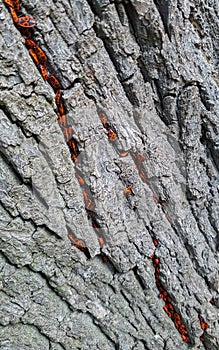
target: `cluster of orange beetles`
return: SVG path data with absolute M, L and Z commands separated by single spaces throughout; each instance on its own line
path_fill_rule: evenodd
M 77 165 L 79 151 L 77 143 L 73 136 L 73 131 L 72 126 L 68 125 L 66 115 L 65 109 L 62 97 L 61 84 L 59 80 L 52 74 L 50 74 L 47 68 L 47 57 L 45 53 L 36 43 L 33 39 L 31 30 L 36 24 L 35 19 L 27 15 L 22 14 L 19 0 L 4 0 L 15 24 L 19 29 L 25 40 L 25 44 L 34 62 L 38 68 L 44 80 L 48 82 L 54 90 L 57 109 L 58 122 L 63 132 L 65 139 L 70 151 L 73 162 Z M 155 271 L 155 279 L 157 287 L 160 293 L 159 297 L 165 301 L 164 309 L 168 316 L 172 319 L 184 342 L 190 343 L 191 342 L 184 324 L 182 323 L 180 315 L 175 310 L 170 296 L 167 291 L 163 288 L 160 279 L 159 259 L 154 253 L 151 257 Z M 95 208 L 95 204 L 81 173 L 76 168 L 76 176 L 82 189 L 86 209 L 88 214 L 88 218 L 91 219 L 92 225 L 98 236 L 100 247 L 103 247 L 104 243 L 104 239 L 100 232 L 100 227 L 98 224 L 94 210 Z M 137 153 L 130 152 L 142 181 L 146 183 L 146 176 L 141 164 L 145 159 L 145 157 Z M 108 137 L 110 141 L 115 141 L 117 138 L 117 134 L 115 128 L 108 123 L 104 114 L 99 116 L 103 126 L 107 131 Z M 83 242 L 75 237 L 73 233 L 69 233 L 68 236 L 74 246 L 81 250 L 89 257 L 89 253 Z M 202 330 L 204 331 L 208 328 L 208 324 L 203 319 L 201 315 L 199 315 L 199 319 Z M 127 196 L 131 196 L 133 186 L 129 185 L 123 193 Z M 108 261 L 107 257 L 102 253 L 100 253 L 104 262 Z M 126 156 L 129 152 L 124 150 L 120 155 L 122 157 Z M 153 237 L 153 241 L 155 248 L 158 246 L 158 241 Z M 204 339 L 204 332 L 200 339 L 202 342 Z

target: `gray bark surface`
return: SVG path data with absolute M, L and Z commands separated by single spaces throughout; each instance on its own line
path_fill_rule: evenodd
M 217 0 L 139 0 L 119 1 L 97 0 L 57 0 L 42 1 L 21 0 L 22 10 L 36 19 L 38 25 L 34 29 L 35 40 L 46 53 L 50 69 L 61 81 L 68 122 L 72 126 L 80 151 L 78 166 L 88 186 L 96 205 L 95 210 L 106 243 L 102 250 L 110 260 L 107 264 L 101 260 L 98 237 L 87 216 L 83 195 L 75 173 L 75 167 L 57 120 L 54 92 L 48 83 L 44 81 L 24 45 L 24 39 L 15 26 L 5 5 L 0 2 L 0 264 L 0 350 L 7 350 L 88 350 L 135 350 L 218 349 L 218 286 L 219 178 L 219 81 L 218 70 L 219 6 Z M 163 310 L 164 302 L 159 296 L 151 257 L 154 251 L 160 260 L 160 279 L 189 333 L 191 344 L 184 343 L 173 322 Z M 142 182 L 130 153 L 125 158 L 119 155 L 126 150 L 146 155 L 142 165 L 147 177 L 146 182 Z M 117 141 L 111 142 L 98 116 L 104 114 L 117 133 Z M 84 242 L 90 253 L 90 258 L 74 247 L 68 237 L 69 231 Z M 204 333 L 204 343 L 199 339 L 203 332 L 200 326 L 199 315 L 210 325 Z M 125 197 L 124 190 L 129 185 L 133 185 L 133 194 Z M 152 236 L 156 238 L 159 245 L 154 247 Z

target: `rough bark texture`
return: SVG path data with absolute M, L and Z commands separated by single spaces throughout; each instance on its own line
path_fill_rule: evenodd
M 105 264 L 99 255 L 100 247 L 96 233 L 87 216 L 82 192 L 75 174 L 75 168 L 56 117 L 55 95 L 49 84 L 43 80 L 23 43 L 24 39 L 14 25 L 8 10 L 1 0 L 0 9 L 0 117 L 0 212 L 0 350 L 55 350 L 88 349 L 155 350 L 218 349 L 218 275 L 217 246 L 219 223 L 219 145 L 218 62 L 219 12 L 217 0 L 132 0 L 126 1 L 86 0 L 22 0 L 22 10 L 37 20 L 34 37 L 47 56 L 50 70 L 61 80 L 68 121 L 72 126 L 80 151 L 78 166 L 88 186 L 96 205 L 95 213 L 106 242 L 102 250 L 110 260 Z M 164 301 L 160 298 L 155 279 L 155 271 L 151 257 L 154 251 L 159 258 L 160 281 L 172 299 L 172 303 L 189 332 L 190 344 L 183 342 L 173 322 L 164 311 Z M 90 258 L 74 247 L 68 237 L 69 231 L 84 242 L 90 253 Z M 117 141 L 111 142 L 98 116 L 103 113 L 117 134 Z M 137 152 L 146 156 L 141 166 L 147 177 L 146 182 L 142 181 L 132 156 Z M 199 339 L 203 332 L 199 320 L 200 314 L 210 327 L 204 332 L 204 342 Z M 125 196 L 124 188 L 133 185 L 131 195 Z M 152 236 L 158 241 L 158 247 L 153 246 Z M 121 157 L 121 152 L 130 150 L 126 157 Z

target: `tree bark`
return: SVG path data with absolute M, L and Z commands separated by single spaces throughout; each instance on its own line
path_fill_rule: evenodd
M 22 12 L 36 19 L 37 26 L 30 30 L 35 41 L 46 54 L 48 71 L 60 80 L 68 127 L 72 126 L 74 139 L 77 144 L 77 162 L 73 162 L 62 129 L 57 120 L 57 109 L 54 90 L 42 77 L 24 44 L 24 32 L 14 25 L 7 6 L 1 1 L 0 24 L 1 65 L 0 88 L 0 309 L 0 350 L 58 350 L 85 349 L 155 350 L 218 349 L 218 289 L 219 175 L 219 140 L 218 65 L 219 9 L 217 0 L 144 0 L 86 0 L 37 1 L 21 0 Z M 183 330 L 177 326 L 176 314 L 185 328 L 189 341 L 183 341 Z M 72 243 L 72 238 L 80 240 L 82 246 Z M 80 183 L 78 173 L 86 184 Z

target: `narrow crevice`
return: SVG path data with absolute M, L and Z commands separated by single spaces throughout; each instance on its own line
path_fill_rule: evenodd
M 38 135 L 28 130 L 27 131 L 23 125 L 23 122 L 19 120 L 14 117 L 13 116 L 10 112 L 8 106 L 5 105 L 0 103 L 0 108 L 6 116 L 12 125 L 16 125 L 19 130 L 22 134 L 22 136 L 26 138 L 26 140 L 30 139 L 30 138 L 35 140 L 36 144 L 39 145 L 40 141 L 39 139 L 38 141 Z
M 161 19 L 162 20 L 165 31 L 167 34 L 170 41 L 171 41 L 171 36 L 168 23 L 169 11 L 168 5 L 169 7 L 168 1 L 164 0 L 154 0 L 155 5 L 160 15 Z
M 199 93 L 202 104 L 203 104 L 207 111 L 211 111 L 212 107 L 214 104 L 211 100 L 209 95 L 205 86 L 199 82 L 197 82 L 197 86 L 199 90 Z
M 50 345 L 50 342 L 53 340 L 42 330 L 43 329 L 34 323 L 31 323 L 23 321 L 22 318 L 22 316 L 19 323 L 19 324 L 23 324 L 23 325 L 32 327 L 36 328 L 41 335 L 42 336 L 46 338 L 48 341 Z
M 0 108 L 5 115 L 11 123 L 13 126 L 13 124 L 17 126 L 18 128 L 19 124 L 18 126 L 18 121 L 13 119 L 13 118 L 7 106 L 1 102 L 0 103 Z
M 154 33 L 149 30 L 146 32 L 145 26 L 142 24 L 134 7 L 130 0 L 125 3 L 125 8 L 127 17 L 129 21 L 130 27 L 130 31 L 132 32 L 135 39 L 140 48 L 140 55 L 138 59 L 138 66 L 143 77 L 145 82 L 149 82 L 154 89 L 159 101 L 154 99 L 154 102 L 157 113 L 160 118 L 167 127 L 169 127 L 171 123 L 165 115 L 165 111 L 163 103 L 163 99 L 165 96 L 161 88 L 159 80 L 151 77 L 149 73 L 151 64 L 150 59 L 145 53 L 149 52 L 153 53 L 155 42 L 151 41 L 153 37 L 156 42 L 156 47 L 162 49 L 162 44 L 161 39 L 156 36 L 154 38 Z M 159 74 L 167 75 L 167 72 L 162 72 L 163 68 L 164 67 L 160 66 Z M 166 3 L 161 6 L 163 13 L 166 6 L 167 8 Z
M 132 301 L 127 297 L 126 292 L 125 290 L 120 290 L 121 295 L 123 296 L 124 300 L 126 300 L 126 301 L 129 306 L 129 307 L 132 311 L 135 316 L 135 311 L 133 307 L 132 306 Z M 136 331 L 137 332 L 138 332 L 138 328 L 134 325 L 134 322 L 130 319 L 128 320 L 127 320 L 130 324 Z M 133 335 L 132 336 L 134 337 L 138 339 L 138 338 Z
M 11 261 L 10 257 L 8 257 L 6 253 L 5 254 L 4 249 L 3 251 L 1 248 L 0 253 L 4 258 L 7 264 L 9 264 L 9 265 L 17 268 L 18 269 L 23 269 L 21 268 L 26 267 L 29 265 L 21 266 L 20 266 L 12 261 Z M 11 276 L 12 278 L 12 275 Z
M 155 79 L 154 78 L 153 82 L 156 89 L 156 94 L 159 100 L 159 101 L 154 100 L 155 108 L 158 115 L 165 125 L 166 125 L 168 128 L 171 123 L 167 117 L 165 115 L 165 108 L 163 102 L 163 98 L 167 96 L 167 94 L 166 93 L 164 97 L 162 94 L 162 92 L 160 87 L 159 80 Z M 174 96 L 175 98 L 175 95 Z
M 115 350 L 118 343 L 113 339 L 112 338 L 107 330 L 107 327 L 105 325 L 101 325 L 97 319 L 92 315 L 93 314 L 87 311 L 86 314 L 88 314 L 91 318 L 93 323 L 104 335 L 113 346 L 115 346 Z
M 0 203 L 3 209 L 4 209 L 13 221 L 15 218 L 19 217 L 20 214 L 19 213 L 16 215 L 12 215 L 9 209 L 7 208 L 2 200 L 3 199 L 0 199 Z M 23 221 L 23 218 L 22 219 Z
M 144 347 L 144 350 L 152 350 L 150 349 L 149 349 L 147 345 L 145 340 L 141 339 L 141 341 Z M 134 350 L 137 348 L 132 349 Z
M 143 291 L 147 288 L 146 287 L 142 279 L 138 273 L 138 267 L 136 266 L 132 269 L 135 277 L 141 287 Z
M 77 84 L 81 84 L 82 86 L 83 82 L 83 79 L 81 78 L 75 78 L 73 82 L 72 82 L 66 87 L 61 91 L 65 91 L 63 92 L 68 91 L 74 88 Z
M 5 211 L 7 212 L 12 219 L 19 217 L 21 218 L 23 222 L 27 222 L 31 223 L 31 224 L 35 229 L 36 231 L 39 228 L 45 228 L 51 235 L 56 237 L 56 239 L 60 240 L 64 239 L 56 233 L 56 232 L 51 229 L 45 224 L 37 225 L 32 218 L 28 218 L 28 219 L 23 217 L 21 213 L 18 211 L 19 212 L 18 215 L 14 216 L 13 216 L 8 208 L 7 208 L 2 200 L 0 200 L 0 202 Z M 18 210 L 17 207 L 16 209 Z
M 189 199 L 187 195 L 187 200 L 190 206 L 193 216 L 194 217 L 200 232 L 201 232 L 203 237 L 204 237 L 205 241 L 211 250 L 213 254 L 215 251 L 212 247 L 210 241 L 209 243 L 208 237 L 205 233 L 205 230 L 203 229 L 201 223 L 200 225 L 199 215 L 196 214 L 190 199 Z M 218 232 L 216 225 L 215 228 L 210 220 L 209 221 L 209 222 L 212 228 L 215 232 Z M 208 212 L 209 214 L 209 209 L 206 207 L 205 207 Z
M 137 65 L 140 71 L 144 81 L 146 83 L 150 82 L 151 85 L 151 79 L 148 71 L 145 66 L 144 60 L 142 56 L 143 55 L 140 55 L 137 60 Z
M 185 237 L 184 246 L 185 247 L 191 262 L 193 267 L 197 274 L 198 275 L 204 280 L 207 287 L 209 291 L 209 293 L 212 293 L 212 287 L 208 284 L 206 282 L 206 274 L 207 273 L 203 272 L 203 266 L 201 266 L 195 257 L 196 254 L 194 249 L 192 245 L 188 243 L 187 239 Z
M 134 75 L 134 73 L 132 73 L 127 77 L 123 77 L 123 73 L 121 72 L 120 65 L 116 58 L 116 53 L 114 52 L 111 40 L 106 37 L 105 36 L 103 31 L 101 34 L 101 26 L 99 29 L 96 23 L 95 25 L 95 22 L 93 27 L 97 37 L 101 39 L 106 51 L 107 52 L 112 63 L 115 68 L 115 69 L 118 74 L 118 78 L 127 98 L 133 106 L 134 106 L 138 105 L 138 101 L 133 94 L 133 90 L 128 88 L 125 83 L 127 83 Z M 98 6 L 93 5 L 93 0 L 88 0 L 89 5 L 94 13 L 101 19 L 102 15 L 100 14 L 98 10 Z
M 19 213 L 18 215 L 14 216 L 13 216 L 8 208 L 7 208 L 2 200 L 0 200 L 0 202 L 5 211 L 6 211 L 11 218 L 13 220 L 19 217 L 21 218 L 23 222 L 27 222 L 32 223 L 30 224 L 34 227 L 35 231 L 36 231 L 38 227 L 42 227 L 45 225 L 37 226 L 35 223 L 31 218 L 27 219 L 23 218 L 21 214 Z M 47 230 L 47 227 L 46 228 Z
M 206 147 L 206 153 L 208 157 L 210 157 L 212 162 L 214 166 L 217 170 L 218 173 L 219 171 L 219 152 L 216 145 L 216 148 L 215 145 L 211 137 L 209 137 L 209 132 L 207 129 L 207 127 L 204 122 L 203 122 L 201 126 L 202 128 L 202 136 L 200 140 L 201 144 Z

